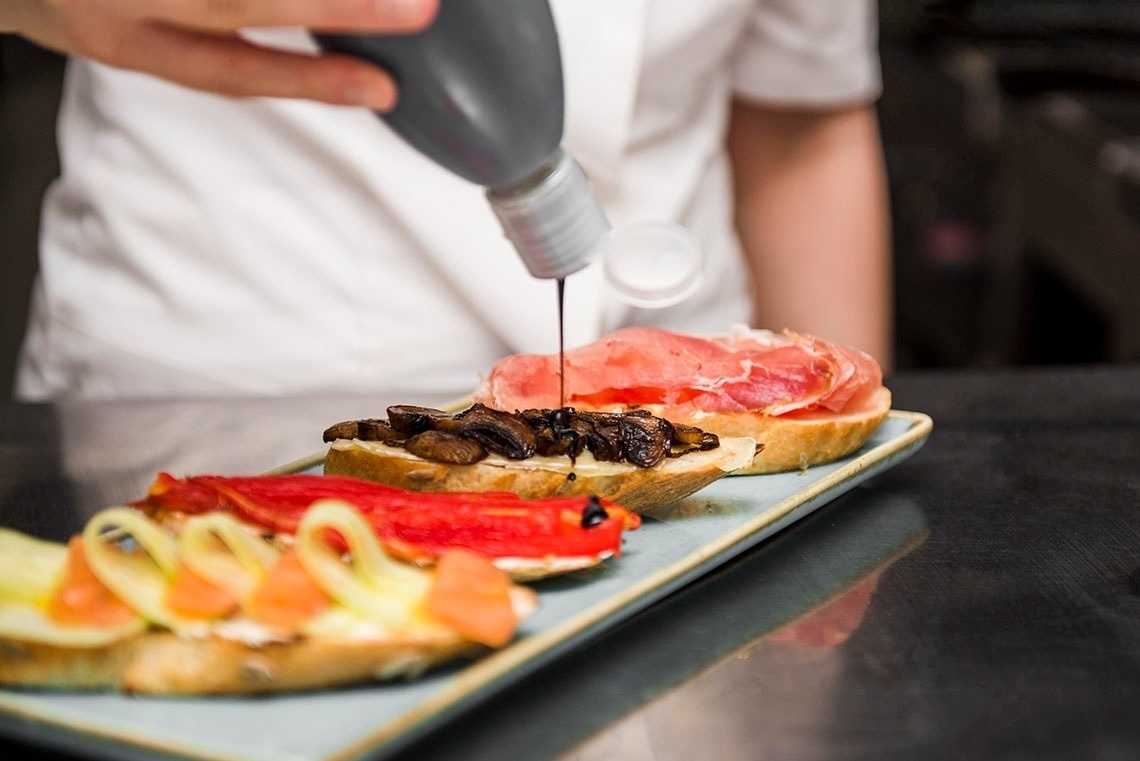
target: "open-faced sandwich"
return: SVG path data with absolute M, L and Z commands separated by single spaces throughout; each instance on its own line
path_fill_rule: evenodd
M 510 492 L 422 494 L 354 478 L 303 474 L 232 477 L 201 475 L 179 479 L 161 472 L 144 498 L 131 504 L 165 527 L 177 531 L 194 516 L 218 512 L 230 513 L 254 528 L 280 548 L 290 546 L 309 505 L 318 500 L 335 499 L 352 505 L 365 519 L 388 554 L 420 566 L 433 565 L 447 550 L 464 549 L 488 560 L 520 582 L 589 568 L 620 554 L 624 531 L 638 528 L 641 518 L 616 504 L 590 495 L 526 500 Z
M 324 465 L 326 475 L 351 476 L 410 490 L 429 492 L 510 492 L 526 498 L 590 495 L 617 503 L 635 512 L 678 500 L 752 461 L 757 442 L 749 437 L 719 437 L 695 426 L 676 424 L 643 410 L 620 413 L 532 407 L 507 412 L 477 404 L 457 413 L 406 405 L 388 407 L 387 418 L 346 421 L 327 428 L 323 437 L 330 445 Z
M 640 411 L 662 416 L 674 424 L 692 425 L 722 437 L 750 437 L 757 442 L 755 456 L 737 474 L 766 473 L 799 469 L 841 458 L 858 450 L 881 424 L 891 407 L 891 393 L 882 384 L 882 370 L 874 359 L 863 352 L 806 335 L 737 328 L 722 337 L 703 337 L 635 326 L 617 331 L 596 342 L 565 352 L 562 370 L 566 405 L 578 411 Z M 475 401 L 491 408 L 510 411 L 555 406 L 561 402 L 559 355 L 514 355 L 497 362 L 475 393 Z
M 536 596 L 483 558 L 466 550 L 444 549 L 431 569 L 418 568 L 391 558 L 363 515 L 343 500 L 321 500 L 299 515 L 293 543 L 285 550 L 264 539 L 259 530 L 225 512 L 206 512 L 185 519 L 177 536 L 132 508 L 117 507 L 98 512 L 66 547 L 0 528 L 0 685 L 77 690 L 111 690 L 164 695 L 241 694 L 324 688 L 366 681 L 414 676 L 435 665 L 511 642 L 519 621 L 533 610 Z

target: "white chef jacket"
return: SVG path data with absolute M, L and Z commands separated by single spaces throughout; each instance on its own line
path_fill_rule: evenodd
M 59 127 L 62 173 L 45 198 L 39 277 L 16 390 L 23 399 L 212 396 L 466 390 L 503 354 L 557 350 L 555 283 L 530 278 L 489 210 L 482 189 L 452 175 L 409 147 L 368 110 L 278 99 L 237 100 L 199 93 L 151 77 L 74 58 L 69 65 Z M 623 324 L 651 324 L 692 331 L 720 330 L 749 318 L 748 279 L 732 224 L 731 181 L 723 140 L 732 96 L 785 105 L 835 105 L 870 101 L 880 91 L 873 2 L 854 0 L 552 0 L 563 54 L 566 92 L 565 145 L 584 167 L 614 227 L 641 220 L 678 221 L 696 236 L 704 255 L 702 286 L 693 298 L 665 310 L 635 310 L 615 300 L 596 265 L 567 279 L 567 346 L 579 345 Z M 269 46 L 304 48 L 313 44 L 301 30 L 250 30 L 249 38 Z

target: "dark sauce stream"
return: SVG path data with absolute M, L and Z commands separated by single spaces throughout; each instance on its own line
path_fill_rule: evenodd
M 566 411 L 565 378 L 565 353 L 564 330 L 565 308 L 565 279 L 560 277 L 557 281 L 557 293 L 559 336 L 559 364 L 560 398 L 559 408 L 551 414 L 550 421 L 553 432 L 556 437 L 572 437 L 576 438 L 577 434 L 569 428 L 567 421 L 569 417 Z M 572 471 L 567 475 L 567 480 L 572 481 L 576 480 L 576 474 Z M 571 467 L 575 466 L 575 458 L 571 453 Z
M 564 301 L 565 279 L 560 277 L 557 281 L 557 293 L 559 336 L 559 367 L 560 389 L 560 401 L 559 408 L 565 408 L 565 399 L 564 346 Z

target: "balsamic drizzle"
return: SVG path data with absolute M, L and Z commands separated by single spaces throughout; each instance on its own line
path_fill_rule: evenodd
M 557 294 L 559 333 L 559 367 L 560 389 L 560 402 L 559 407 L 564 409 L 566 401 L 565 398 L 564 343 L 564 302 L 565 278 L 557 278 Z
M 572 469 L 575 465 L 579 434 L 570 426 L 570 414 L 574 411 L 570 408 L 562 407 L 550 412 L 548 418 L 553 436 L 557 439 L 568 441 L 568 451 Z M 567 481 L 576 481 L 576 474 L 572 472 L 567 475 Z
M 582 528 L 590 528 L 599 525 L 609 518 L 607 511 L 603 508 L 597 496 L 595 495 L 589 495 L 587 504 L 582 514 L 581 524 Z
M 559 342 L 559 367 L 560 397 L 559 408 L 551 413 L 550 420 L 553 433 L 558 438 L 577 438 L 577 434 L 569 428 L 568 422 L 569 418 L 566 407 L 565 380 L 565 347 L 564 332 L 565 310 L 565 278 L 557 278 L 557 287 L 558 320 Z M 572 472 L 567 475 L 567 481 L 576 481 L 576 474 Z M 571 468 L 575 466 L 575 456 L 571 454 Z M 571 446 L 571 452 L 575 451 Z

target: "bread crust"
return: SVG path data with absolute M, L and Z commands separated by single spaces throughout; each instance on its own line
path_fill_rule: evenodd
M 180 695 L 233 695 L 312 690 L 380 680 L 416 677 L 427 669 L 465 655 L 473 655 L 485 649 L 445 629 L 417 635 L 393 635 L 382 638 L 312 637 L 253 645 L 216 636 L 182 637 L 169 631 L 149 632 L 97 648 L 76 648 L 0 639 L 0 679 L 5 685 L 76 691 L 110 690 L 141 694 Z
M 840 413 L 821 411 L 775 416 L 756 413 L 703 413 L 684 415 L 671 414 L 670 409 L 659 406 L 647 406 L 651 413 L 679 423 L 697 426 L 722 437 L 746 436 L 754 438 L 760 444 L 750 464 L 736 471 L 732 475 L 754 475 L 799 470 L 840 459 L 857 451 L 881 425 L 890 411 L 892 400 L 891 392 L 886 387 L 879 387 L 853 408 Z
M 635 513 L 683 498 L 750 462 L 756 446 L 754 439 L 734 437 L 722 440 L 719 449 L 690 453 L 678 458 L 667 459 L 654 468 L 644 468 L 626 463 L 597 462 L 586 453 L 573 465 L 567 457 L 541 458 L 512 462 L 499 458 L 489 458 L 473 465 L 450 465 L 424 460 L 401 449 L 376 442 L 337 440 L 331 444 L 325 460 L 324 473 L 360 478 L 419 492 L 508 491 L 529 499 L 545 497 L 591 494 L 617 503 Z

